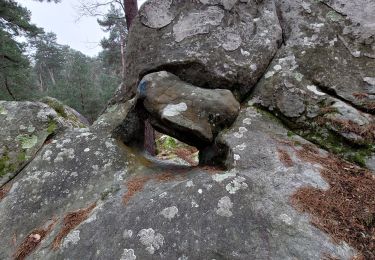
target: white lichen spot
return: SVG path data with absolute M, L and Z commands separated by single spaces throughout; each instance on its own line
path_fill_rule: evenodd
M 275 71 L 280 71 L 282 69 L 281 65 L 276 65 L 273 67 Z
M 136 256 L 133 249 L 124 249 L 123 254 L 121 256 L 120 260 L 136 260 Z
M 267 79 L 273 76 L 274 76 L 275 72 L 276 71 L 270 71 L 265 74 L 265 78 Z
M 319 91 L 315 85 L 308 85 L 307 88 L 309 90 L 316 94 L 316 95 L 323 96 L 326 94 L 324 93 Z
M 246 180 L 244 177 L 240 176 L 238 177 L 237 177 L 230 183 L 226 185 L 226 189 L 230 194 L 234 194 L 241 189 L 247 189 L 248 187 L 247 183 L 243 182 Z
M 163 198 L 167 196 L 167 192 L 162 192 L 164 193 L 159 194 L 159 198 Z
M 224 10 L 217 6 L 211 6 L 206 9 L 194 12 L 191 12 L 187 15 L 181 16 L 178 22 L 174 25 L 173 29 L 173 33 L 175 37 L 176 42 L 182 42 L 185 38 L 190 37 L 201 34 L 205 34 L 209 33 L 212 26 L 218 26 L 221 22 L 225 15 Z
M 85 148 L 87 149 L 84 149 L 85 154 L 86 153 L 90 151 L 90 148 Z
M 203 190 L 202 189 L 198 189 L 198 193 L 201 194 L 203 193 Z
M 159 213 L 162 215 L 166 218 L 170 220 L 174 218 L 177 214 L 178 212 L 178 208 L 175 206 L 171 206 L 173 207 L 169 207 L 164 209 Z
M 192 208 L 198 208 L 199 206 L 199 204 L 194 200 L 192 200 L 191 203 Z
M 250 56 L 250 52 L 246 51 L 242 49 L 240 50 L 242 55 L 246 56 Z M 251 67 L 249 68 L 253 69 Z M 254 65 L 250 65 L 252 66 Z
M 150 0 L 152 1 L 147 1 L 142 8 L 140 14 L 141 19 L 142 23 L 149 27 L 154 28 L 161 28 L 169 24 L 175 17 L 171 11 L 170 10 L 170 9 L 172 2 L 171 0 L 166 1 Z
M 146 252 L 147 250 L 150 254 L 154 254 L 155 251 L 161 248 L 162 245 L 163 247 L 164 241 L 164 237 L 159 233 L 156 234 L 154 230 L 151 228 L 147 228 L 149 229 L 142 229 L 138 234 L 139 238 L 140 236 L 140 241 L 145 247 L 146 245 Z
M 52 151 L 51 150 L 47 150 L 47 152 L 46 150 L 42 157 L 42 160 L 49 161 L 51 160 Z
M 232 169 L 232 170 L 226 173 L 222 174 L 218 174 L 212 175 L 212 179 L 215 181 L 220 183 L 229 178 L 233 178 L 237 176 L 237 171 L 234 169 Z
M 183 255 L 176 260 L 188 260 L 188 257 L 184 255 Z
M 247 125 L 251 125 L 252 122 L 250 118 L 245 118 L 243 121 L 243 123 Z
M 248 131 L 247 128 L 243 127 L 239 127 L 239 132 L 242 133 L 246 133 Z
M 221 198 L 218 203 L 218 207 L 216 210 L 216 214 L 217 214 L 223 217 L 230 217 L 234 214 L 231 211 L 232 207 L 233 209 L 233 204 L 228 196 L 224 196 L 226 197 Z
M 222 47 L 227 51 L 232 51 L 236 50 L 240 47 L 242 43 L 242 40 L 239 34 L 228 32 L 230 33 L 226 33 L 223 40 Z
M 194 185 L 193 181 L 189 180 L 191 181 L 189 181 L 186 183 L 186 187 L 193 187 Z
M 238 138 L 242 138 L 245 132 L 246 133 L 248 131 L 247 128 L 243 127 L 239 127 L 239 131 L 235 133 L 234 134 L 235 137 Z
M 239 161 L 241 159 L 240 155 L 236 154 L 234 154 L 234 159 L 235 161 Z
M 237 145 L 235 148 L 235 150 L 244 151 L 246 149 L 247 145 L 244 143 L 240 144 L 242 145 Z
M 105 144 L 106 147 L 109 148 L 113 148 L 115 146 L 112 142 L 106 141 Z
M 257 65 L 255 64 L 251 64 L 250 68 L 252 71 L 256 71 L 257 69 Z
M 75 245 L 79 242 L 80 238 L 80 232 L 79 230 L 75 230 L 71 232 L 66 236 L 66 237 L 63 242 L 63 247 L 65 248 L 69 246 L 69 244 Z
M 178 104 L 170 104 L 168 105 L 164 108 L 162 113 L 162 117 L 171 117 L 176 116 L 182 113 L 183 112 L 187 111 L 187 107 L 186 103 L 182 102 Z
M 133 231 L 131 230 L 125 230 L 123 233 L 123 238 L 128 239 L 128 238 L 132 238 L 133 234 Z
M 293 223 L 292 218 L 286 214 L 281 214 L 280 217 L 281 220 L 288 225 L 292 225 Z
M 64 161 L 64 157 L 66 157 L 70 159 L 74 159 L 75 158 L 74 149 L 70 148 L 71 149 L 64 149 L 63 147 L 62 152 L 58 153 L 58 155 L 56 157 L 54 161 L 55 163 Z

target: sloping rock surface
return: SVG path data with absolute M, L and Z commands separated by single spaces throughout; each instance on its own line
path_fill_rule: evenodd
M 10 190 L 0 203 L 0 216 L 2 244 L 0 251 L 1 259 L 7 259 L 19 255 L 27 241 L 36 241 L 32 250 L 26 251 L 31 259 L 244 259 L 287 259 L 295 257 L 299 259 L 321 259 L 322 255 L 327 254 L 347 260 L 356 253 L 345 244 L 335 245 L 328 236 L 310 224 L 308 216 L 299 214 L 289 203 L 290 196 L 297 188 L 306 185 L 327 189 L 327 185 L 319 174 L 319 165 L 307 164 L 296 157 L 292 148 L 284 147 L 293 159 L 293 166 L 287 167 L 278 158 L 278 149 L 283 146 L 283 141 L 291 141 L 285 128 L 267 115 L 259 112 L 251 106 L 245 106 L 233 126 L 223 137 L 229 143 L 236 161 L 236 167 L 227 171 L 201 167 L 189 168 L 164 164 L 134 154 L 125 146 L 106 135 L 100 135 L 87 129 L 69 131 L 43 148 L 32 162 L 12 181 Z M 302 144 L 307 142 L 300 138 L 293 137 Z M 76 221 L 84 213 L 84 218 Z
M 77 127 L 84 125 L 76 116 L 67 117 L 65 118 L 48 105 L 42 103 L 22 102 L 0 102 L 0 123 L 1 127 L 0 136 L 0 185 L 4 184 L 23 168 L 36 154 L 48 137 L 63 129 Z

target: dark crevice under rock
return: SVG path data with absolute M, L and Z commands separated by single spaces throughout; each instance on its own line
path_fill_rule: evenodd
M 370 114 L 375 114 L 375 108 L 372 109 L 368 109 L 364 106 L 360 106 L 348 100 L 337 94 L 337 92 L 332 88 L 330 88 L 324 85 L 318 81 L 316 80 L 311 81 L 318 87 L 320 91 L 343 102 L 353 107 L 362 112 Z

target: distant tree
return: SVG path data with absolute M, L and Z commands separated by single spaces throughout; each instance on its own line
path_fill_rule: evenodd
M 102 54 L 106 62 L 113 67 L 117 74 L 124 78 L 125 68 L 125 48 L 128 30 L 126 28 L 126 23 L 122 9 L 118 8 L 113 4 L 111 4 L 108 13 L 105 14 L 102 19 L 97 20 L 99 24 L 103 29 L 104 31 L 109 33 L 109 37 L 101 39 L 101 45 L 103 49 L 103 53 Z
M 57 43 L 57 39 L 56 34 L 51 32 L 49 33 L 43 34 L 30 41 L 30 43 L 34 49 L 33 57 L 34 65 L 34 69 L 38 77 L 38 83 L 40 91 L 43 92 L 48 91 L 49 86 L 55 86 L 58 77 L 64 63 L 64 53 L 65 47 Z
M 30 65 L 28 58 L 25 53 L 26 44 L 18 41 L 17 39 L 21 36 L 25 38 L 31 38 L 42 32 L 42 30 L 30 22 L 30 12 L 12 0 L 0 0 L 0 85 L 1 92 L 5 91 L 11 99 L 18 99 L 16 91 L 28 81 Z M 2 95 L 5 100 L 7 97 Z

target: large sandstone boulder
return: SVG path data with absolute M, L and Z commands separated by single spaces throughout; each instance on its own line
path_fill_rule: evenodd
M 47 138 L 66 128 L 82 127 L 86 125 L 77 118 L 78 117 L 71 115 L 68 119 L 66 109 L 61 105 L 61 110 L 55 110 L 51 107 L 45 104 L 37 102 L 8 102 L 0 101 L 0 123 L 1 127 L 0 136 L 0 183 L 1 187 L 5 183 L 21 170 L 35 155 L 43 145 Z
M 374 103 L 375 86 L 373 80 L 375 76 L 375 25 L 370 22 L 375 12 L 375 5 L 373 1 L 362 0 L 353 2 L 347 1 L 288 1 L 280 5 L 280 13 L 284 30 L 285 45 L 281 48 L 252 95 L 255 99 L 255 103 L 270 111 L 281 118 L 295 131 L 312 141 L 344 157 L 361 165 L 374 169 L 375 133 Z
M 282 40 L 281 30 L 277 16 L 275 3 L 271 0 L 256 1 L 196 1 L 149 0 L 141 7 L 139 14 L 133 22 L 126 51 L 126 76 L 125 83 L 117 94 L 116 100 L 121 100 L 125 96 L 134 95 L 139 81 L 145 75 L 154 71 L 165 70 L 196 86 L 206 88 L 219 88 L 231 90 L 236 97 L 240 99 L 245 97 L 263 74 L 276 52 Z
M 222 129 L 230 126 L 235 120 L 238 115 L 240 105 L 229 90 L 213 89 L 205 89 L 197 87 L 182 81 L 175 75 L 164 71 L 150 74 L 149 74 L 142 79 L 139 87 L 140 97 L 146 110 L 150 113 L 154 127 L 191 145 L 201 148 L 213 142 L 215 137 Z

